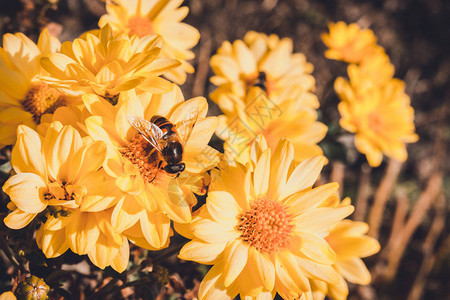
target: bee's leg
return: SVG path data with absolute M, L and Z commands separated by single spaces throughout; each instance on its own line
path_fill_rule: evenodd
M 181 172 L 178 172 L 175 178 L 178 178 L 180 176 Z
M 155 170 L 155 172 L 154 177 L 149 181 L 152 182 L 155 180 L 155 179 L 157 175 L 160 170 L 160 168 L 163 162 L 161 159 L 158 164 L 158 166 Z

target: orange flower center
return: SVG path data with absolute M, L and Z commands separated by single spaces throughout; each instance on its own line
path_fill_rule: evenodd
M 43 114 L 49 113 L 53 113 L 57 108 L 65 105 L 65 101 L 64 97 L 60 92 L 46 84 L 47 83 L 40 82 L 36 83 L 33 83 L 25 98 L 22 103 L 24 109 L 32 114 L 35 122 L 38 124 L 40 123 L 40 119 Z
M 159 152 L 148 142 L 138 133 L 135 138 L 123 148 L 119 150 L 125 158 L 127 158 L 131 163 L 137 167 L 143 179 L 149 183 L 155 180 L 159 170 L 159 166 L 161 159 Z
M 140 37 L 141 37 L 155 33 L 153 25 L 151 21 L 147 18 L 139 16 L 134 16 L 128 19 L 128 28 L 130 29 L 129 34 L 136 34 Z
M 254 247 L 259 251 L 270 254 L 288 245 L 294 226 L 290 224 L 291 220 L 291 216 L 286 211 L 284 206 L 280 203 L 263 197 L 254 201 L 249 210 L 239 216 L 239 222 L 237 226 L 237 229 L 242 232 L 241 237 L 244 241 Z
M 55 194 L 50 190 L 44 194 L 44 198 L 46 201 L 57 200 L 70 201 L 75 200 L 74 195 L 75 194 L 69 194 L 66 189 L 64 183 L 59 190 L 58 188 L 53 192 L 57 191 L 60 192 Z M 72 214 L 73 212 L 73 208 L 61 205 L 48 205 L 47 209 L 50 215 L 54 216 L 55 218 L 62 217 L 66 217 Z
M 377 112 L 373 112 L 368 115 L 368 120 L 369 126 L 374 132 L 378 133 L 383 132 L 383 121 L 381 115 Z

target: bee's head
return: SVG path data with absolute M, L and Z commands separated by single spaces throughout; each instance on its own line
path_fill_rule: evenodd
M 170 164 L 166 165 L 163 169 L 165 169 L 163 170 L 170 174 L 177 174 L 184 171 L 185 167 L 185 164 L 183 163 L 178 163 L 180 164 L 168 165 Z

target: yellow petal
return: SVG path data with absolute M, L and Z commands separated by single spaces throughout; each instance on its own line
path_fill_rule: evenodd
M 118 202 L 114 208 L 111 219 L 112 227 L 113 225 L 114 230 L 120 233 L 131 227 L 139 221 L 140 215 L 144 213 L 138 202 L 136 201 L 134 197 L 129 196 L 122 199 Z
M 294 221 L 296 225 L 296 230 L 302 232 L 313 233 L 317 233 L 327 231 L 333 225 L 346 217 L 352 213 L 354 209 L 351 205 L 346 206 L 337 208 L 321 207 L 308 211 L 294 218 Z
M 0 300 L 17 300 L 17 299 L 13 292 L 11 291 L 5 291 L 7 292 L 3 292 L 0 296 Z
M 371 280 L 371 275 L 364 263 L 359 257 L 352 258 L 340 261 L 336 264 L 338 269 L 348 281 L 352 282 L 352 283 L 365 285 L 369 284 Z
M 230 227 L 236 226 L 238 215 L 242 212 L 236 201 L 231 194 L 225 191 L 210 191 L 208 195 L 206 202 L 206 206 L 211 216 L 216 222 L 225 224 Z
M 380 250 L 380 246 L 377 240 L 373 238 L 366 236 L 353 237 L 351 236 L 343 236 L 338 239 L 332 243 L 333 250 L 338 254 L 339 260 L 345 259 L 357 256 L 358 257 L 366 257 L 372 255 L 376 253 Z
M 199 299 L 212 300 L 222 299 L 225 300 L 231 300 L 235 298 L 239 292 L 236 288 L 231 288 L 233 287 L 226 288 L 223 283 L 222 271 L 224 267 L 224 263 L 220 263 L 213 266 L 206 275 L 202 281 L 200 285 L 198 295 Z
M 11 163 L 13 167 L 17 173 L 27 172 L 34 173 L 39 175 L 43 178 L 47 178 L 47 174 L 45 164 L 45 160 L 42 154 L 42 150 L 41 137 L 37 133 L 37 132 L 26 126 L 18 126 L 17 135 L 18 136 L 16 146 L 13 148 L 12 153 Z
M 221 75 L 227 78 L 231 82 L 239 80 L 239 68 L 235 61 L 230 57 L 223 55 L 215 55 L 210 59 L 210 64 L 215 74 Z
M 296 216 L 307 210 L 316 208 L 325 201 L 337 191 L 340 186 L 336 183 L 328 183 L 330 184 L 325 184 L 313 189 L 307 191 L 303 193 L 297 193 L 289 197 L 285 200 L 285 204 L 287 208 L 287 212 L 293 216 Z
M 129 244 L 127 239 L 123 239 L 123 243 L 122 245 L 119 249 L 119 251 L 111 263 L 111 267 L 116 271 L 120 273 L 126 270 L 128 263 L 130 255 L 129 248 Z
M 70 170 L 68 169 L 71 159 L 82 145 L 81 135 L 71 126 L 65 126 L 61 128 L 61 123 L 57 122 L 53 122 L 50 127 L 44 139 L 44 143 L 43 150 L 45 155 L 47 168 L 49 175 L 55 180 L 63 180 L 67 182 Z
M 201 120 L 205 118 L 208 109 L 208 105 L 206 99 L 203 97 L 195 97 L 184 102 L 175 108 L 170 117 L 170 121 L 171 121 L 175 124 L 185 119 L 188 114 L 194 109 L 198 109 L 199 113 L 198 115 L 198 119 Z
M 259 252 L 252 246 L 249 251 L 249 258 L 250 266 L 253 266 L 257 274 L 265 289 L 270 291 L 274 288 L 275 280 L 275 269 L 274 265 L 269 256 L 263 254 Z
M 215 169 L 211 170 L 211 183 L 209 187 L 209 192 L 216 191 L 227 191 L 231 194 L 242 210 L 248 209 L 248 203 L 245 199 L 244 185 L 242 184 L 242 180 L 245 176 L 245 172 L 242 165 L 238 164 L 237 166 L 228 166 L 227 169 L 222 171 Z
M 280 194 L 280 198 L 283 199 L 295 193 L 310 187 L 314 184 L 318 177 L 326 160 L 326 158 L 322 156 L 317 156 L 303 161 L 298 165 L 290 175 L 281 195 Z
M 88 193 L 84 196 L 80 206 L 80 210 L 86 212 L 95 212 L 105 210 L 115 205 L 120 199 L 124 197 L 123 193 L 116 187 L 112 178 L 107 175 L 103 169 L 99 171 L 93 171 L 86 174 L 82 176 L 78 182 L 80 185 L 85 187 Z
M 249 75 L 255 73 L 257 70 L 256 62 L 251 51 L 248 48 L 244 42 L 240 40 L 236 40 L 233 44 L 234 55 L 236 58 L 241 70 L 245 75 Z
M 44 199 L 44 195 L 47 191 L 47 186 L 40 176 L 32 173 L 20 173 L 13 176 L 6 181 L 3 187 L 3 191 L 10 196 L 12 202 L 21 210 L 28 213 L 38 213 L 42 211 L 48 206 Z
M 203 264 L 212 264 L 216 263 L 218 258 L 224 251 L 226 244 L 224 243 L 212 244 L 201 241 L 195 240 L 196 241 L 191 241 L 184 245 L 180 252 L 178 256 L 181 259 L 187 260 L 191 260 Z
M 170 235 L 170 219 L 162 213 L 148 213 L 144 214 L 141 214 L 140 223 L 142 232 L 145 238 L 150 245 L 157 249 L 161 249 L 165 246 Z
M 60 41 L 56 38 L 50 35 L 48 29 L 44 28 L 41 33 L 39 37 L 37 45 L 40 50 L 42 56 L 45 56 L 51 53 L 57 52 L 59 49 L 61 45 Z
M 331 266 L 332 265 L 327 265 L 316 263 L 308 259 L 297 256 L 295 256 L 296 261 L 299 266 L 308 276 L 308 277 L 312 277 L 326 282 L 332 284 L 337 284 L 339 281 L 339 277 L 337 273 Z
M 47 231 L 40 228 L 36 233 L 36 241 L 39 247 L 47 258 L 53 258 L 57 257 L 61 255 L 69 249 L 69 244 L 65 236 L 65 230 L 51 231 Z
M 66 226 L 66 237 L 69 243 L 71 250 L 80 255 L 86 254 L 96 247 L 97 240 L 99 237 L 100 233 L 99 229 L 97 225 L 95 216 L 91 213 L 82 213 L 77 211 L 72 214 L 71 218 L 71 222 Z
M 324 239 L 319 237 L 315 235 L 302 232 L 297 234 L 300 236 L 302 242 L 302 246 L 300 250 L 305 256 L 314 261 L 323 264 L 333 264 L 336 260 L 336 254 L 330 246 Z
M 106 158 L 106 146 L 104 142 L 100 141 L 95 141 L 77 151 L 68 164 L 67 179 L 68 182 L 77 182 L 80 177 L 92 171 L 98 171 L 102 165 Z
M 152 197 L 156 203 L 157 202 L 160 207 L 169 217 L 171 219 L 177 222 L 184 223 L 188 223 L 191 219 L 191 209 L 184 196 L 184 193 L 177 184 L 173 184 L 165 189 L 163 187 L 155 186 L 152 184 L 147 184 L 146 187 L 147 192 L 150 192 L 149 197 Z
M 83 94 L 82 96 L 82 100 L 85 106 L 91 114 L 95 116 L 99 116 L 110 117 L 114 115 L 114 109 L 112 105 L 107 101 L 101 97 L 95 94 Z
M 9 228 L 14 229 L 19 229 L 23 228 L 29 224 L 34 218 L 37 214 L 38 213 L 28 213 L 21 210 L 17 208 L 12 212 L 7 215 L 4 219 L 4 222 Z
M 183 155 L 183 162 L 185 163 L 185 167 L 186 171 L 193 173 L 201 173 L 211 169 L 215 166 L 220 162 L 220 152 L 207 145 L 202 147 L 198 147 L 190 146 L 189 148 L 185 148 L 185 151 Z M 210 139 L 205 137 L 205 142 Z
M 102 269 L 109 265 L 113 263 L 114 258 L 118 255 L 120 247 L 116 247 L 108 242 L 108 237 L 102 234 L 98 239 L 96 246 L 91 249 L 87 254 L 91 261 L 97 266 Z
M 268 192 L 268 196 L 274 199 L 279 199 L 280 193 L 281 195 L 281 190 L 284 186 L 286 182 L 289 169 L 294 157 L 294 149 L 291 143 L 287 139 L 282 139 L 278 144 L 271 158 L 270 167 L 269 187 Z
M 202 147 L 206 147 L 211 137 L 219 124 L 219 120 L 215 117 L 209 117 L 204 119 L 198 120 L 193 128 L 188 140 L 187 141 L 185 147 L 187 153 L 190 147 L 197 148 Z
M 138 89 L 139 89 L 143 91 L 151 93 L 160 94 L 168 92 L 172 89 L 172 84 L 168 81 L 162 78 L 154 76 L 148 76 L 139 84 Z
M 296 262 L 294 256 L 288 252 L 284 252 L 276 256 L 275 261 L 275 267 L 277 279 L 280 282 L 276 284 L 281 285 L 287 290 L 291 293 L 295 293 L 299 295 L 311 289 L 308 280 Z
M 224 286 L 226 287 L 230 286 L 233 282 L 239 275 L 245 266 L 247 262 L 249 251 L 250 250 L 249 246 L 238 239 L 237 239 L 226 245 L 223 260 L 225 263 L 223 271 L 223 276 Z
M 257 197 L 266 194 L 268 189 L 269 183 L 270 166 L 271 150 L 267 148 L 260 157 L 256 165 L 254 173 L 254 178 L 255 196 Z
M 196 237 L 204 241 L 212 243 L 225 243 L 233 240 L 239 237 L 240 233 L 232 228 L 225 227 L 221 224 L 212 221 L 207 219 L 201 219 L 195 220 L 191 223 L 191 229 Z

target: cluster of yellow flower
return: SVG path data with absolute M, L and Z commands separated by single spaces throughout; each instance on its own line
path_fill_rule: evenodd
M 419 137 L 415 134 L 414 117 L 414 111 L 410 104 L 410 98 L 405 92 L 404 82 L 398 79 L 393 78 L 394 68 L 382 47 L 376 44 L 377 39 L 372 31 L 368 29 L 362 29 L 356 24 L 347 25 L 343 22 L 329 24 L 329 34 L 323 34 L 322 39 L 329 49 L 325 52 L 325 56 L 330 59 L 340 60 L 351 64 L 347 68 L 349 80 L 340 77 L 336 79 L 334 87 L 341 100 L 338 108 L 341 115 L 340 125 L 349 132 L 355 133 L 355 146 L 361 153 L 365 154 L 370 165 L 374 167 L 381 165 L 383 154 L 400 161 L 406 161 L 407 153 L 405 143 L 412 143 L 417 141 Z
M 101 268 L 110 266 L 119 272 L 126 270 L 129 258 L 129 242 L 149 250 L 157 250 L 168 246 L 172 235 L 171 220 L 176 231 L 192 240 L 181 249 L 180 258 L 213 265 L 200 286 L 199 299 L 232 299 L 239 293 L 243 299 L 273 299 L 276 293 L 285 298 L 319 299 L 328 295 L 337 299 L 345 299 L 348 293 L 346 281 L 363 284 L 369 283 L 370 275 L 361 258 L 379 251 L 378 241 L 365 235 L 368 229 L 365 223 L 342 220 L 354 211 L 349 199 L 339 200 L 336 182 L 312 188 L 327 160 L 317 143 L 324 138 L 327 126 L 317 121 L 318 99 L 313 93 L 315 82 L 311 74 L 313 67 L 301 53 L 294 53 L 292 40 L 250 32 L 244 38 L 233 43 L 225 42 L 210 62 L 216 75 L 210 79 L 219 88 L 210 95 L 225 113 L 219 117 L 207 117 L 208 104 L 202 96 L 185 101 L 179 87 L 168 80 L 181 84 L 193 69 L 186 60 L 193 58 L 192 48 L 199 39 L 198 30 L 181 22 L 189 10 L 179 0 L 139 1 L 113 1 L 106 4 L 108 13 L 99 20 L 100 29 L 87 32 L 74 40 L 61 44 L 44 29 L 36 45 L 23 34 L 6 34 L 0 53 L 0 98 L 1 146 L 14 145 L 11 156 L 14 173 L 2 188 L 11 198 L 8 208 L 12 211 L 3 221 L 11 229 L 20 229 L 32 223 L 37 226 L 36 241 L 47 258 L 57 257 L 69 249 L 80 255 L 87 254 L 92 263 Z M 207 145 L 214 132 L 225 141 L 225 156 Z M 192 208 L 197 202 L 195 195 L 205 194 L 208 188 L 206 204 L 192 214 Z

